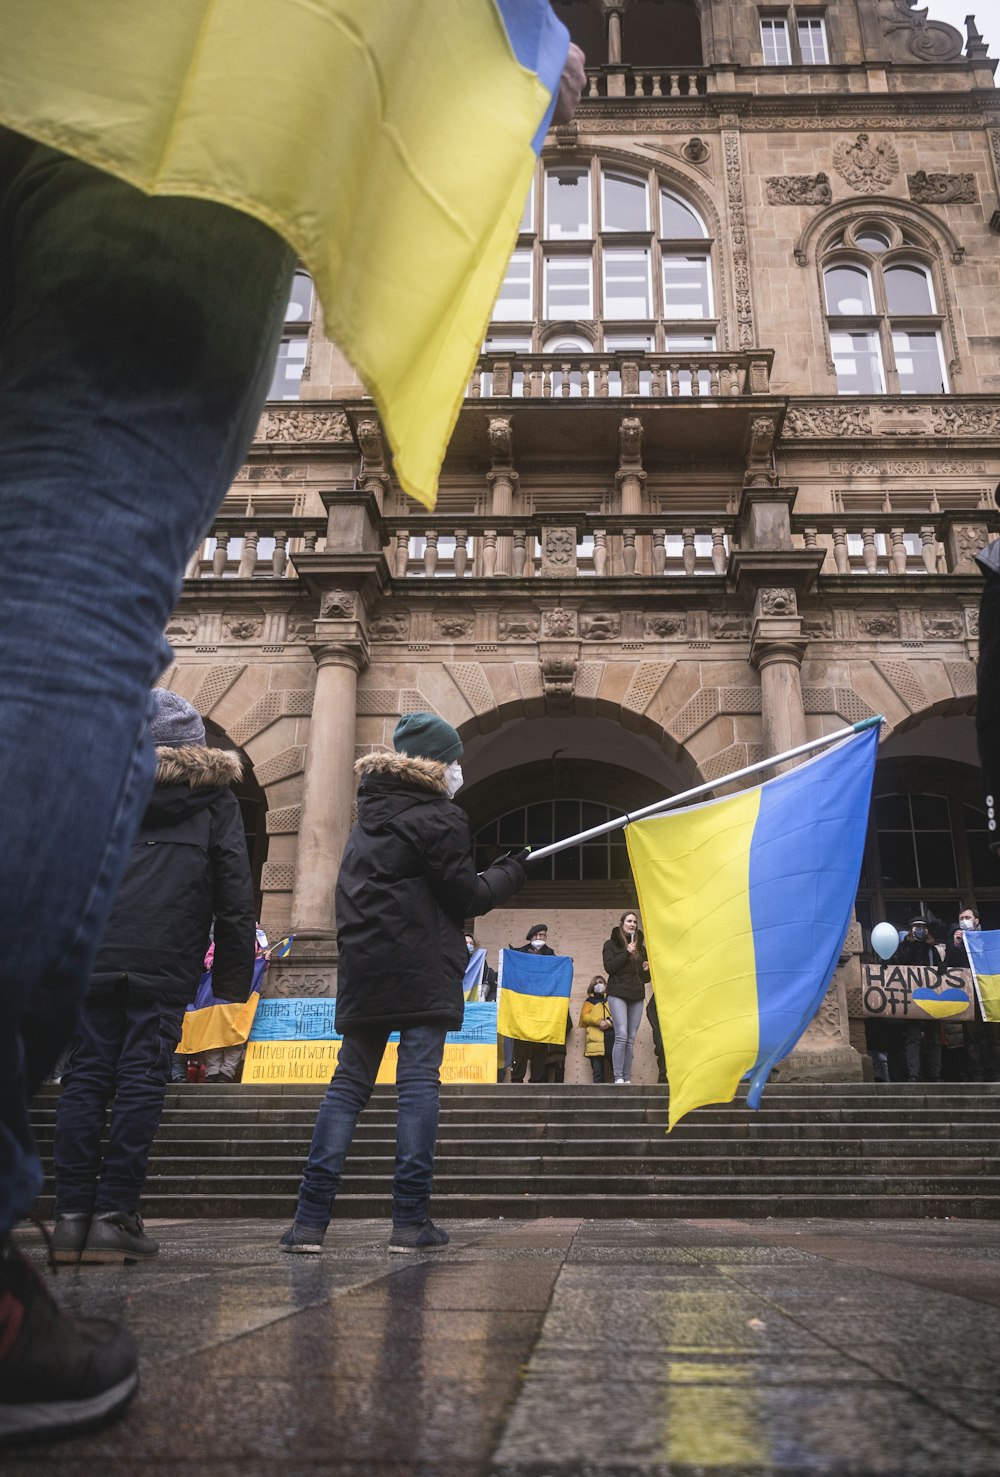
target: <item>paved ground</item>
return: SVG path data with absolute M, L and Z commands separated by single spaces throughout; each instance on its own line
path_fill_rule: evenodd
M 159 1261 L 141 1268 L 69 1270 L 58 1277 L 58 1293 L 72 1308 L 120 1317 L 138 1334 L 144 1353 L 142 1391 L 124 1422 L 88 1438 L 6 1456 L 4 1477 L 106 1477 L 117 1472 L 166 1477 L 197 1472 L 214 1477 L 605 1477 L 742 1477 L 766 1473 L 963 1477 L 1000 1472 L 1000 1224 L 956 1221 L 561 1221 L 453 1223 L 453 1247 L 444 1255 L 387 1258 L 382 1223 L 345 1221 L 332 1229 L 323 1259 L 280 1255 L 275 1222 L 173 1222 L 157 1229 L 165 1247 Z

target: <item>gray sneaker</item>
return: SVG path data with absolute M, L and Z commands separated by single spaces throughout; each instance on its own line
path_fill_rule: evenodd
M 95 1213 L 80 1259 L 83 1264 L 118 1264 L 152 1259 L 159 1254 L 160 1244 L 146 1235 L 141 1216 L 137 1213 L 119 1212 Z
M 51 1241 L 51 1258 L 54 1263 L 63 1264 L 78 1264 L 87 1239 L 91 1223 L 91 1213 L 69 1213 L 56 1216 Z
M 394 1225 L 389 1240 L 388 1247 L 389 1253 L 411 1253 L 440 1250 L 448 1244 L 450 1239 L 448 1233 L 427 1218 L 421 1224 L 401 1226 Z
M 321 1254 L 325 1230 L 306 1227 L 296 1221 L 284 1232 L 279 1241 L 279 1247 L 283 1252 L 305 1254 Z

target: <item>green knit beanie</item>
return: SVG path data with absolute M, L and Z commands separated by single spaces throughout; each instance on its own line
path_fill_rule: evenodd
M 420 757 L 438 761 L 446 764 L 460 757 L 463 751 L 463 745 L 459 735 L 452 726 L 436 715 L 428 712 L 407 713 L 401 718 L 394 731 L 393 742 L 396 751 L 412 757 Z

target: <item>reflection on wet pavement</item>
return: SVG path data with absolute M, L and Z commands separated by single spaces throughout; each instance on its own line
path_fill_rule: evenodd
M 71 1310 L 119 1318 L 135 1331 L 143 1350 L 142 1392 L 124 1421 L 91 1436 L 8 1455 L 2 1470 L 11 1477 L 104 1477 L 117 1466 L 151 1477 L 324 1474 L 363 1477 L 746 1477 L 757 1473 L 909 1476 L 1000 1473 L 1000 1396 L 996 1374 L 1000 1342 L 1000 1251 L 995 1226 L 986 1222 L 600 1221 L 452 1222 L 449 1252 L 389 1261 L 383 1223 L 348 1221 L 332 1226 L 322 1258 L 278 1254 L 275 1221 L 161 1222 L 162 1257 L 143 1268 L 83 1268 L 60 1274 L 56 1293 Z

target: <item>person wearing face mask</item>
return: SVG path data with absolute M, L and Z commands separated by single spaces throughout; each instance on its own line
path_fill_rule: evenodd
M 496 1000 L 497 992 L 497 972 L 484 959 L 482 975 L 477 999 L 482 1002 L 492 1002 Z M 465 934 L 466 945 L 470 959 L 478 946 L 475 937 L 471 934 Z
M 547 1081 L 547 1064 L 550 1048 L 547 1044 L 515 1039 L 513 1046 L 511 1069 L 511 1082 L 523 1083 L 527 1072 L 529 1082 Z M 554 956 L 555 951 L 547 944 L 547 925 L 539 922 L 527 931 L 526 943 L 514 951 Z
M 433 713 L 404 714 L 393 734 L 394 752 L 376 752 L 359 759 L 358 817 L 347 841 L 335 892 L 339 958 L 336 1027 L 343 1037 L 337 1067 L 318 1114 L 293 1223 L 279 1241 L 284 1252 L 320 1252 L 359 1114 L 369 1100 L 390 1032 L 400 1031 L 396 1076 L 398 1111 L 390 1252 L 435 1251 L 450 1238 L 429 1217 L 439 1105 L 440 1071 L 447 1031 L 461 1028 L 465 1006 L 463 982 L 468 960 L 464 919 L 483 915 L 515 895 L 527 879 L 520 857 L 502 857 L 480 874 L 475 871 L 467 816 L 450 798 L 463 743 L 455 729 Z
M 594 975 L 580 1013 L 579 1024 L 585 1031 L 585 1056 L 591 1065 L 594 1084 L 603 1084 L 605 1080 L 605 1061 L 608 1053 L 609 1039 L 613 1045 L 614 1030 L 608 1005 L 606 981 L 602 975 Z
M 1000 1081 L 1000 1023 L 988 1022 L 983 1019 L 978 997 L 975 993 L 973 998 L 975 1017 L 974 1021 L 964 1023 L 963 1029 L 966 1052 L 966 1063 L 969 1079 L 976 1081 Z M 980 931 L 981 926 L 979 917 L 974 908 L 964 907 L 960 913 L 958 922 L 961 933 Z M 958 929 L 953 939 L 959 946 L 964 961 L 957 967 L 970 968 Z
M 608 981 L 609 1005 L 615 1030 L 613 1065 L 616 1086 L 630 1083 L 635 1037 L 642 1019 L 645 987 L 650 978 L 648 959 L 636 911 L 627 910 L 603 947 L 603 961 Z
M 921 1081 L 921 1048 L 926 1062 L 926 1080 L 939 1082 L 941 1074 L 941 1040 L 937 1021 L 905 1020 L 902 1025 L 903 1043 L 907 1082 Z M 892 964 L 930 968 L 940 971 L 941 959 L 932 941 L 929 919 L 922 915 L 910 920 L 908 931 L 892 960 Z

